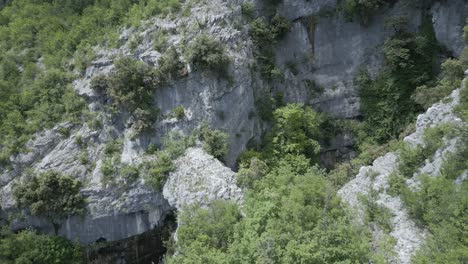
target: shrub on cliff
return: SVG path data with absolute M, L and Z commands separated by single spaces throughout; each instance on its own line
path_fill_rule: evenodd
M 205 125 L 200 128 L 199 133 L 199 139 L 204 142 L 203 149 L 208 153 L 218 159 L 222 160 L 224 156 L 228 153 L 229 149 L 229 136 L 225 133 L 219 130 L 213 129 L 206 125 Z
M 83 185 L 81 181 L 54 171 L 50 171 L 33 176 L 27 181 L 21 182 L 15 185 L 13 189 L 13 194 L 16 200 L 18 207 L 28 209 L 32 215 L 43 217 L 50 221 L 54 227 L 57 234 L 60 222 L 70 216 L 75 215 L 80 215 L 86 212 L 86 203 L 85 198 L 81 195 L 80 190 Z
M 186 51 L 186 55 L 189 62 L 193 65 L 196 70 L 210 70 L 219 73 L 225 73 L 230 60 L 222 43 L 212 37 L 208 35 L 200 35 L 193 40 L 189 45 Z

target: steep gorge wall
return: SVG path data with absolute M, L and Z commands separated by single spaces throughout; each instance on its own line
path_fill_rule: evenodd
M 410 1 L 401 0 L 390 6 L 378 11 L 372 18 L 368 25 L 363 25 L 357 21 L 351 22 L 336 13 L 337 1 L 285 1 L 279 9 L 282 14 L 294 22 L 291 30 L 277 48 L 277 63 L 285 72 L 285 81 L 278 86 L 279 90 L 283 91 L 287 100 L 312 104 L 317 109 L 341 118 L 351 118 L 359 116 L 359 99 L 356 89 L 353 85 L 353 79 L 360 67 L 366 67 L 370 73 L 375 75 L 383 65 L 382 46 L 386 38 L 394 34 L 393 30 L 385 27 L 385 19 L 394 16 L 406 16 L 409 20 L 408 30 L 416 32 L 421 24 L 423 12 L 428 12 L 432 17 L 435 33 L 438 41 L 448 49 L 453 55 L 457 56 L 461 53 L 464 43 L 462 37 L 465 20 L 468 15 L 468 1 L 460 0 L 435 2 L 429 11 L 414 7 Z M 313 80 L 325 89 L 322 95 L 311 96 L 306 80 Z M 293 74 L 287 67 L 287 63 L 294 63 L 297 68 L 298 74 Z

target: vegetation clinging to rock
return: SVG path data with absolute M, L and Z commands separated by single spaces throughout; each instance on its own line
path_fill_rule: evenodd
M 62 220 L 70 216 L 76 215 L 80 215 L 86 212 L 86 200 L 80 192 L 82 186 L 82 182 L 69 176 L 53 171 L 49 171 L 33 176 L 26 181 L 21 182 L 14 187 L 13 193 L 19 207 L 28 209 L 32 214 L 40 217 L 44 217 L 50 221 L 54 226 L 56 232 L 58 231 L 59 225 Z
M 212 37 L 212 36 L 205 34 L 198 36 L 190 42 L 187 48 L 186 52 L 187 60 L 193 65 L 196 70 L 210 70 L 217 73 L 225 74 L 228 66 L 230 62 L 230 59 L 226 52 L 225 48 L 222 43 Z

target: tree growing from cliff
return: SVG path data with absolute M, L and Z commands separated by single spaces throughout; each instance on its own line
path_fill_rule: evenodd
M 186 55 L 189 62 L 193 65 L 195 69 L 200 70 L 207 69 L 221 74 L 225 73 L 230 60 L 229 56 L 227 55 L 224 47 L 222 43 L 212 37 L 208 35 L 200 35 L 193 40 L 189 45 L 186 51 Z
M 81 181 L 54 171 L 49 171 L 32 177 L 27 181 L 21 182 L 13 187 L 13 194 L 19 208 L 28 209 L 32 215 L 47 218 L 53 225 L 57 235 L 61 220 L 73 215 L 80 215 L 85 213 L 85 209 L 86 203 L 85 199 L 80 192 L 82 185 Z

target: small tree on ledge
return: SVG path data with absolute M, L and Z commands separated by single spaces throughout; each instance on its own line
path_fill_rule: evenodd
M 21 182 L 13 187 L 13 193 L 19 208 L 29 209 L 32 215 L 45 218 L 51 222 L 54 227 L 55 234 L 57 234 L 61 221 L 72 215 L 80 215 L 86 213 L 86 203 L 85 198 L 81 195 L 80 190 L 82 186 L 82 182 L 69 176 L 53 171 L 49 171 L 33 177 L 26 182 Z

